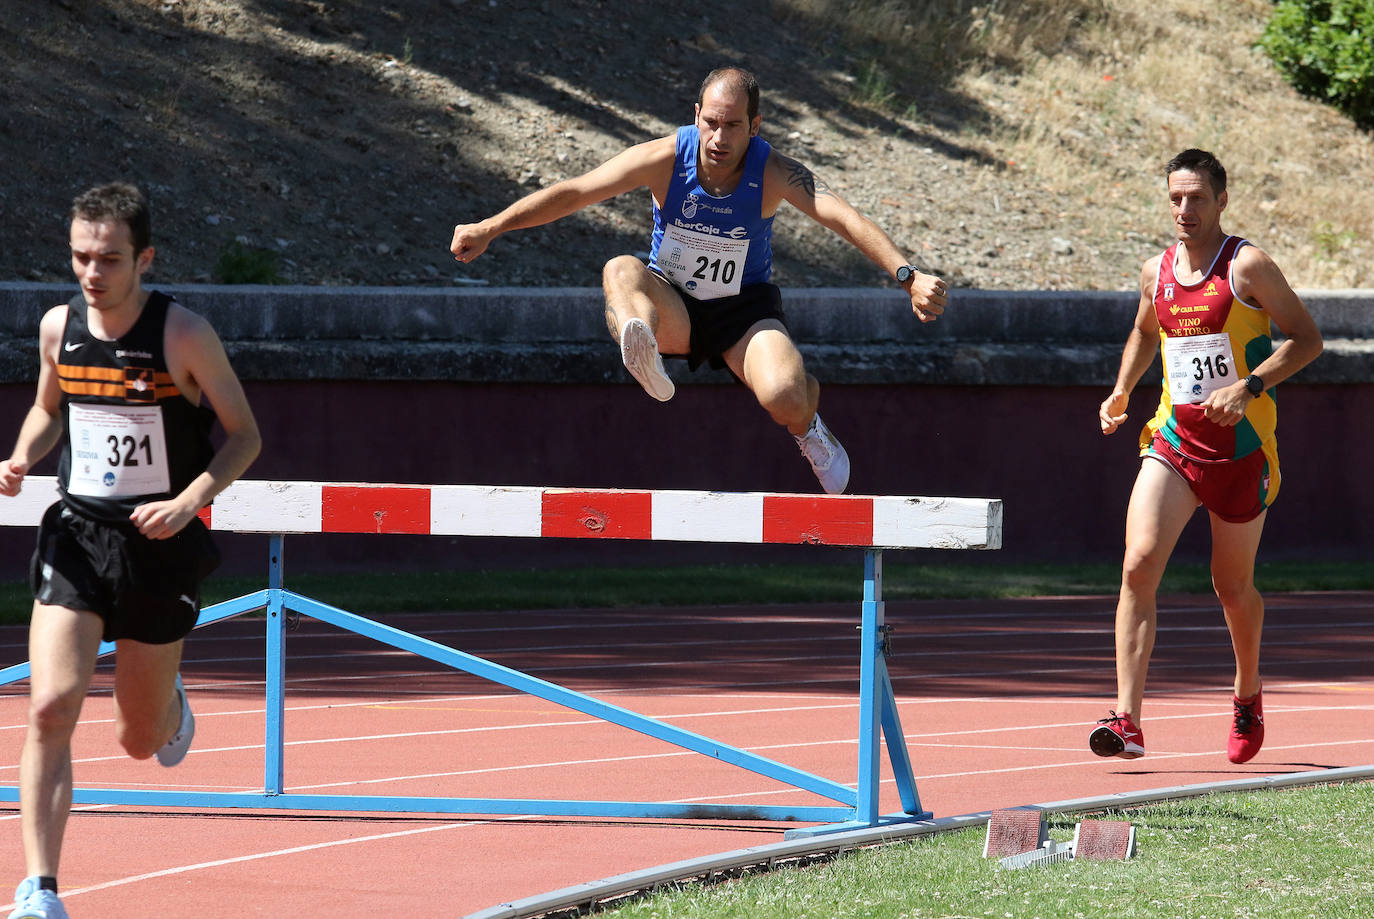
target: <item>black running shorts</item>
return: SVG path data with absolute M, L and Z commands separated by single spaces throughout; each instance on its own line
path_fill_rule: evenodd
M 688 355 L 664 355 L 687 359 L 690 370 L 694 371 L 705 362 L 715 369 L 726 368 L 723 353 L 740 341 L 757 322 L 774 319 L 786 327 L 779 287 L 770 283 L 757 283 L 743 286 L 739 294 L 710 300 L 698 300 L 685 293 L 655 269 L 654 274 L 678 292 L 688 313 L 691 329 Z
M 134 526 L 94 521 L 77 515 L 58 501 L 44 513 L 31 566 L 31 586 L 35 600 L 41 603 L 97 613 L 104 621 L 103 640 L 131 639 L 151 644 L 167 644 L 181 639 L 193 629 L 199 613 L 201 581 L 219 565 L 220 555 L 203 523 L 197 518 L 168 540 L 148 540 Z

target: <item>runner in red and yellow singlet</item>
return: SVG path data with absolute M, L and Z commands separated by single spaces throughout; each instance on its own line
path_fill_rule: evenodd
M 1206 418 L 1201 404 L 1216 390 L 1243 380 L 1271 354 L 1270 318 L 1264 310 L 1237 297 L 1230 278 L 1233 261 L 1248 242 L 1232 235 L 1224 243 L 1200 281 L 1191 284 L 1177 279 L 1176 266 L 1181 245 L 1174 245 L 1162 255 L 1152 303 L 1159 326 L 1165 378 L 1159 409 L 1142 434 L 1142 450 L 1158 432 L 1178 452 L 1201 463 L 1239 459 L 1275 439 L 1276 405 L 1270 389 L 1247 403 L 1242 420 L 1233 426 L 1219 425 Z
M 1103 434 L 1113 434 L 1125 420 L 1129 393 L 1162 350 L 1165 380 L 1158 409 L 1141 434 L 1142 464 L 1128 506 L 1121 592 L 1116 614 L 1117 707 L 1090 733 L 1090 748 L 1099 755 L 1133 758 L 1145 753 L 1140 717 L 1146 675 L 1156 633 L 1156 594 L 1168 560 L 1183 529 L 1201 503 L 1211 522 L 1213 583 L 1230 632 L 1235 660 L 1233 716 L 1226 752 L 1231 762 L 1244 763 L 1258 753 L 1264 738 L 1259 657 L 1264 605 L 1254 585 L 1254 564 L 1267 511 L 1279 488 L 1274 387 L 1314 359 L 1323 350 L 1320 333 L 1304 305 L 1267 253 L 1221 229 L 1221 216 L 1227 204 L 1226 171 L 1213 154 L 1190 148 L 1172 159 L 1164 168 L 1177 243 L 1142 266 L 1140 303 L 1113 391 L 1098 409 Z M 1285 334 L 1285 341 L 1274 349 L 1269 333 L 1271 320 Z

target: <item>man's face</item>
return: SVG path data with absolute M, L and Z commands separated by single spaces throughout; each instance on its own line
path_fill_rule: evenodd
M 699 161 L 714 172 L 732 172 L 741 164 L 750 140 L 757 132 L 761 123 L 761 116 L 757 116 L 751 121 L 748 117 L 748 97 L 744 91 L 732 91 L 726 81 L 718 81 L 706 89 L 702 102 L 696 106 L 696 122 L 701 138 Z
M 72 268 L 88 305 L 99 310 L 108 310 L 124 304 L 139 291 L 141 275 L 148 269 L 153 257 L 153 249 L 150 245 L 135 257 L 129 226 L 123 221 L 102 220 L 90 221 L 78 218 L 73 220 L 70 233 Z
M 1168 183 L 1171 213 L 1177 238 L 1181 241 L 1205 241 L 1218 231 L 1221 214 L 1228 202 L 1225 190 L 1218 196 L 1214 191 L 1207 175 L 1191 171 L 1179 170 L 1169 174 Z

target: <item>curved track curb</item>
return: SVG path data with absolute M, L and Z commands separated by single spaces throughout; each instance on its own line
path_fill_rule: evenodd
M 588 909 L 604 901 L 654 890 L 668 883 L 715 880 L 715 876 L 746 868 L 772 869 L 781 863 L 819 856 L 835 856 L 849 850 L 884 845 L 910 837 L 987 824 L 992 812 L 980 812 L 957 816 L 883 826 L 745 848 L 672 863 L 576 885 L 483 909 L 462 919 L 528 919 L 562 910 Z M 1299 785 L 1327 784 L 1374 779 L 1374 765 L 1369 765 L 1179 786 L 1036 804 L 1026 806 L 1047 812 L 1070 813 L 1140 805 L 1217 793 L 1250 791 Z

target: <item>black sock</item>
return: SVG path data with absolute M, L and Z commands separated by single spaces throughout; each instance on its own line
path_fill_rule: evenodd
M 38 880 L 40 889 L 49 890 L 56 894 L 58 890 L 57 881 L 55 877 L 47 876 L 39 876 Z

